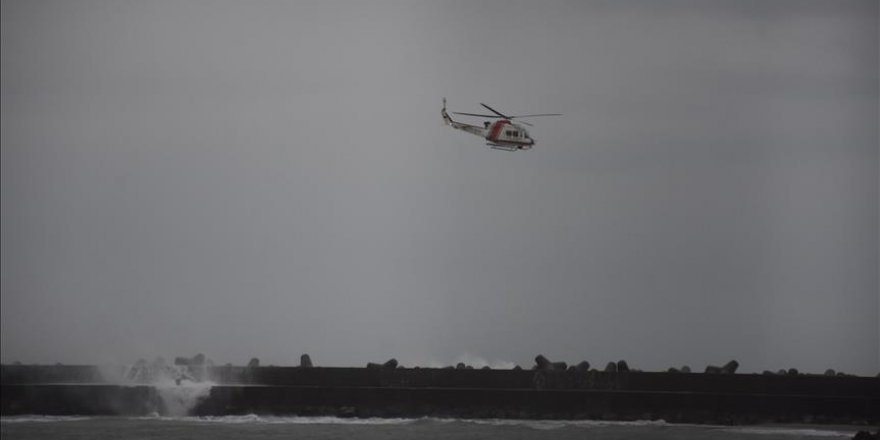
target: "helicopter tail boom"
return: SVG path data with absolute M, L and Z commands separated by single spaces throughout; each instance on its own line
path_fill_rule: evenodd
M 471 134 L 485 138 L 487 134 L 487 130 L 481 127 L 476 126 L 455 121 L 450 117 L 446 110 L 446 100 L 447 99 L 443 98 L 443 107 L 441 111 L 441 114 L 446 125 L 449 125 L 456 129 L 467 132 Z

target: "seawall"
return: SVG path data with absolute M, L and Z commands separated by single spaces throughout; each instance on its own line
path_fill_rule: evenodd
M 663 419 L 670 422 L 739 424 L 768 422 L 868 424 L 880 424 L 880 377 L 679 373 L 517 370 L 471 370 L 416 368 L 353 368 L 235 367 L 206 367 L 203 374 L 216 385 L 189 409 L 192 415 L 262 414 L 283 415 L 333 415 L 347 417 L 449 417 L 636 420 L 640 419 Z M 27 366 L 3 365 L 0 374 L 2 381 L 1 414 L 113 414 L 142 415 L 169 411 L 160 394 L 153 386 L 107 383 L 106 372 L 90 366 Z

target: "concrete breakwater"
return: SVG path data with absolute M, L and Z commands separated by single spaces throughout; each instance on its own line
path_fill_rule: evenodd
M 35 366 L 5 365 L 0 369 L 2 414 L 173 414 L 175 404 L 191 415 L 263 414 L 286 415 L 331 415 L 347 417 L 423 417 L 581 419 L 627 420 L 660 418 L 669 422 L 738 424 L 766 422 L 880 424 L 880 378 L 847 376 L 675 373 L 547 369 L 519 370 L 408 368 L 241 367 L 231 366 L 201 367 L 199 374 L 212 385 L 192 384 L 205 392 L 193 394 L 185 381 L 170 387 L 138 383 L 113 383 L 114 371 L 90 366 Z M 191 399 L 176 403 L 174 399 Z

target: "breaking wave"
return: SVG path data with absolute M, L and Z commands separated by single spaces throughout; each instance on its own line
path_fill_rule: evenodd
M 718 430 L 738 434 L 768 435 L 783 436 L 814 437 L 840 437 L 851 438 L 855 435 L 856 431 L 844 431 L 827 429 L 803 428 L 777 427 L 739 427 L 735 428 L 722 428 Z
M 515 427 L 545 431 L 551 431 L 566 428 L 570 429 L 637 428 L 682 428 L 693 429 L 711 438 L 711 432 L 725 432 L 745 437 L 750 436 L 757 438 L 768 435 L 779 437 L 808 438 L 852 438 L 857 429 L 843 430 L 839 427 L 824 429 L 816 427 L 762 426 L 734 427 L 714 425 L 682 424 L 668 423 L 662 420 L 617 421 L 585 420 L 537 420 L 515 419 L 466 419 L 426 417 L 420 418 L 351 418 L 328 416 L 267 416 L 254 414 L 218 416 L 176 416 L 153 414 L 141 417 L 124 417 L 129 420 L 194 424 L 245 425 L 249 424 L 260 425 L 408 425 L 413 424 L 426 425 L 437 424 L 441 425 L 464 424 L 504 427 Z M 113 419 L 118 418 L 113 416 L 60 416 L 38 415 L 0 416 L 0 423 L 6 424 L 25 423 L 53 423 Z
M 93 417 L 79 416 L 62 416 L 40 415 L 20 415 L 18 416 L 4 416 L 0 417 L 0 423 L 41 423 L 64 422 L 71 422 L 89 420 Z
M 469 423 L 482 425 L 501 426 L 508 426 L 525 427 L 538 430 L 552 430 L 564 428 L 590 428 L 613 427 L 636 427 L 667 426 L 667 422 L 660 420 L 615 421 L 593 420 L 551 420 L 547 419 L 541 420 L 513 419 L 445 419 L 449 421 Z
M 515 419 L 464 419 L 427 417 L 417 418 L 351 418 L 328 416 L 265 416 L 253 414 L 220 416 L 186 416 L 180 417 L 155 415 L 135 418 L 141 420 L 153 420 L 174 421 L 190 423 L 243 424 L 289 424 L 312 425 L 395 425 L 418 424 L 447 424 L 458 423 L 495 426 L 509 426 L 522 427 L 540 430 L 551 430 L 569 427 L 593 428 L 602 427 L 639 427 L 662 426 L 669 425 L 664 421 L 660 420 L 656 421 L 645 420 L 639 421 L 606 421 L 584 420 L 537 420 Z
M 194 423 L 239 424 L 292 424 L 315 425 L 396 425 L 413 423 L 419 419 L 395 418 L 347 418 L 328 416 L 264 416 L 253 414 L 245 415 L 209 416 L 192 416 L 180 417 L 158 416 L 158 415 L 134 418 L 140 420 L 151 420 L 174 421 Z

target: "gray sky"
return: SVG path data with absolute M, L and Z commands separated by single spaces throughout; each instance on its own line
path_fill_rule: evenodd
M 405 365 L 449 364 L 461 359 L 530 366 L 535 355 L 601 364 L 622 358 L 645 370 L 739 360 L 745 372 L 793 367 L 818 373 L 828 368 L 873 375 L 880 369 L 878 267 L 878 2 L 874 1 L 532 1 L 528 2 L 4 1 L 2 13 L 2 361 L 88 363 L 204 353 L 217 362 L 293 364 L 306 352 L 320 365 L 350 366 L 396 357 Z M 482 101 L 511 113 L 561 112 L 565 116 L 535 120 L 536 149 L 515 154 L 489 150 L 479 138 L 443 126 L 439 112 L 444 95 L 451 110 L 475 112 Z

